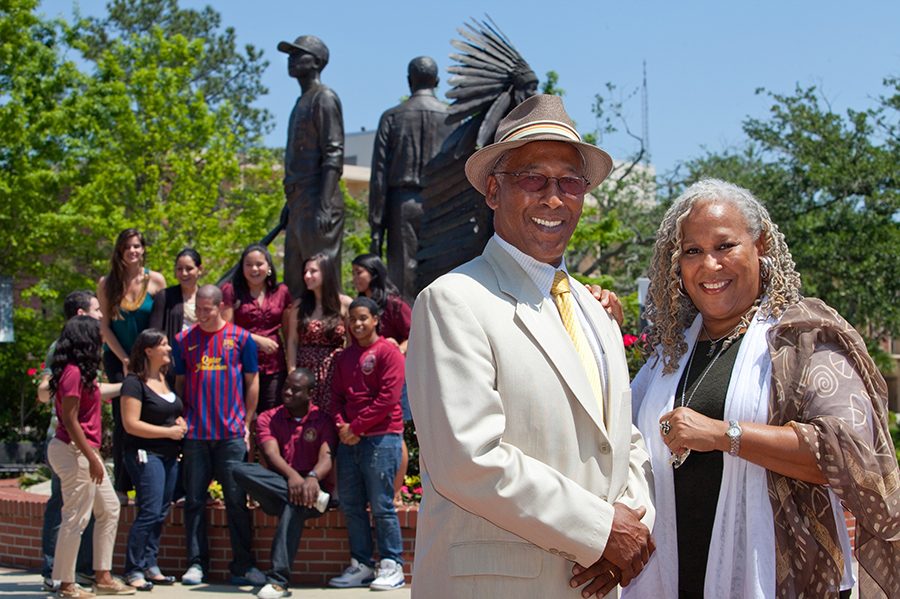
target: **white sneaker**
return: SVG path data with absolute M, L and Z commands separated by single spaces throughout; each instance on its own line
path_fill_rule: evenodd
M 257 594 L 258 599 L 278 599 L 290 596 L 288 590 L 281 586 L 273 583 L 267 583 Z
M 52 579 L 51 577 L 43 577 L 43 590 L 47 592 L 53 593 L 58 591 L 61 585 L 61 581 Z
M 198 564 L 193 564 L 188 569 L 181 577 L 181 584 L 189 586 L 197 585 L 203 583 L 204 573 L 202 567 Z
M 343 588 L 368 586 L 375 579 L 375 573 L 374 569 L 364 564 L 360 564 L 355 558 L 351 558 L 351 563 L 340 576 L 333 578 L 329 581 L 329 586 Z
M 382 559 L 378 568 L 376 577 L 370 585 L 370 589 L 378 591 L 391 590 L 403 587 L 405 584 L 405 577 L 402 566 L 393 560 L 389 559 Z

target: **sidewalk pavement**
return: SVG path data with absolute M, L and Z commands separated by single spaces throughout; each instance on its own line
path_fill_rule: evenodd
M 211 599 L 215 597 L 228 596 L 237 599 L 241 597 L 253 598 L 251 586 L 239 587 L 221 584 L 203 584 L 186 588 L 177 583 L 172 586 L 155 586 L 151 592 L 140 592 L 130 597 L 150 599 L 167 599 L 180 598 Z M 55 597 L 56 595 L 45 592 L 42 587 L 42 579 L 38 572 L 12 569 L 0 566 L 0 597 L 35 598 Z M 410 598 L 410 589 L 408 585 L 401 589 L 379 593 L 371 591 L 367 588 L 345 589 L 306 587 L 295 587 L 291 589 L 292 597 L 299 599 L 359 599 L 363 598 L 406 599 Z

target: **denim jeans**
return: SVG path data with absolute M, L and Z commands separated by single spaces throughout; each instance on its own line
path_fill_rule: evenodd
M 214 477 L 221 485 L 223 492 L 232 550 L 231 573 L 241 577 L 254 563 L 251 551 L 252 536 L 250 511 L 247 506 L 245 492 L 235 481 L 232 472 L 234 464 L 244 462 L 247 455 L 247 448 L 243 438 L 224 440 L 201 440 L 185 439 L 183 447 L 183 482 L 185 489 L 185 502 L 184 511 L 187 558 L 188 565 L 199 564 L 206 573 L 209 569 L 209 552 L 207 531 L 206 510 L 209 484 Z
M 164 458 L 148 452 L 146 463 L 139 463 L 136 450 L 126 449 L 124 453 L 125 466 L 136 488 L 136 501 L 138 512 L 130 530 L 127 543 L 125 569 L 126 577 L 141 574 L 146 570 L 156 567 L 161 532 L 171 504 L 179 469 L 179 465 L 176 457 Z
M 401 405 L 403 417 L 404 422 L 412 421 L 413 418 L 408 398 L 407 384 L 405 380 L 401 392 Z
M 249 495 L 259 503 L 261 508 L 268 514 L 279 518 L 271 547 L 271 559 L 272 567 L 266 574 L 268 582 L 287 588 L 290 581 L 291 569 L 301 538 L 305 521 L 323 515 L 315 509 L 290 503 L 287 481 L 283 476 L 265 468 L 259 464 L 243 463 L 235 466 L 233 471 L 236 482 L 247 491 Z
M 42 566 L 41 573 L 43 578 L 50 578 L 52 574 L 53 564 L 58 534 L 61 522 L 62 496 L 60 479 L 51 468 L 51 494 L 45 508 L 42 532 Z M 93 537 L 94 519 L 92 515 L 89 522 L 82 534 L 81 543 L 76 564 L 76 572 L 93 575 Z
M 340 444 L 338 451 L 337 474 L 341 506 L 346 518 L 351 552 L 351 556 L 363 564 L 373 566 L 373 547 L 372 532 L 365 504 L 370 505 L 375 528 L 375 538 L 380 559 L 391 559 L 402 565 L 402 542 L 399 521 L 393 502 L 394 493 L 393 482 L 401 460 L 401 437 L 398 433 L 362 437 L 357 445 Z

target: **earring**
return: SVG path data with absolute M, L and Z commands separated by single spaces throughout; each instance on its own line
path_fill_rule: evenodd
M 679 296 L 687 298 L 688 296 L 686 290 L 684 286 L 683 280 L 679 275 L 679 284 L 677 289 Z
M 267 272 L 267 277 L 268 277 L 272 275 L 272 271 L 270 268 Z
M 762 256 L 759 261 L 759 265 L 760 277 L 763 283 L 767 283 L 770 279 L 772 273 L 774 262 L 770 256 Z

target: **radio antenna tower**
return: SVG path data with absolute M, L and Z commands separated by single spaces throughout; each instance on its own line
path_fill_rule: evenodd
M 643 77 L 641 98 L 642 102 L 642 141 L 644 153 L 643 160 L 644 164 L 649 164 L 650 156 L 649 121 L 649 110 L 648 91 L 647 78 L 646 59 L 643 62 Z

